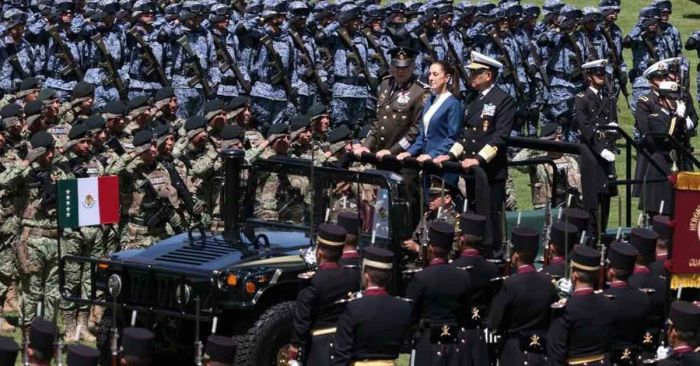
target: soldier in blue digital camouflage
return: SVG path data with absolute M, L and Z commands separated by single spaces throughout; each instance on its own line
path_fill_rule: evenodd
M 293 113 L 298 102 L 298 96 L 293 88 L 293 78 L 296 67 L 294 53 L 294 46 L 291 38 L 283 28 L 286 14 L 286 3 L 280 0 L 271 0 L 266 3 L 262 14 L 265 24 L 257 33 L 259 41 L 257 45 L 256 56 L 252 61 L 251 70 L 255 81 L 251 93 L 253 100 L 253 110 L 260 131 L 264 132 L 273 124 L 286 122 Z
M 676 57 L 681 55 L 682 51 L 682 40 L 680 32 L 677 27 L 676 27 L 669 22 L 673 8 L 671 0 L 652 0 L 650 4 L 660 10 L 659 30 L 666 41 L 671 51 L 671 57 Z
M 167 84 L 167 77 L 165 73 L 165 61 L 167 46 L 157 40 L 157 30 L 154 25 L 155 17 L 155 4 L 150 0 L 137 0 L 133 5 L 131 16 L 134 20 L 133 26 L 127 30 L 127 48 L 122 72 L 128 84 L 129 92 L 129 99 L 140 95 L 151 96 L 158 90 Z M 149 56 L 154 55 L 152 60 Z
M 221 81 L 216 90 L 216 97 L 224 101 L 228 101 L 241 94 L 249 94 L 251 86 L 251 80 L 246 66 L 241 59 L 239 51 L 239 42 L 237 36 L 230 31 L 230 18 L 232 10 L 229 6 L 221 4 L 217 4 L 212 7 L 208 19 L 210 23 L 210 29 L 216 52 L 216 56 L 221 74 Z
M 620 0 L 600 0 L 599 7 L 603 18 L 603 22 L 600 27 L 607 44 L 610 51 L 610 59 L 613 69 L 613 75 L 617 86 L 618 92 L 622 92 L 627 100 L 628 96 L 627 88 L 628 76 L 628 70 L 622 50 L 623 48 L 622 42 L 624 35 L 621 29 L 616 23 L 620 9 Z
M 700 31 L 695 31 L 688 39 L 685 44 L 685 49 L 690 51 L 694 49 L 699 57 L 700 55 Z M 696 100 L 700 101 L 700 72 L 698 72 L 696 76 L 697 91 Z M 696 65 L 696 69 L 700 69 L 700 65 Z
M 578 39 L 582 52 L 582 57 L 585 62 L 596 60 L 605 57 L 609 54 L 610 50 L 604 36 L 600 30 L 599 25 L 602 21 L 602 15 L 599 9 L 594 7 L 585 7 L 582 11 L 583 16 L 580 22 L 581 24 L 580 30 L 578 33 Z
M 25 12 L 17 9 L 8 9 L 3 16 L 7 30 L 4 36 L 0 40 L 0 90 L 5 93 L 12 93 L 19 84 L 26 78 L 34 75 L 39 71 L 36 67 L 41 65 L 40 61 L 31 44 L 26 40 L 25 33 L 25 27 L 27 16 Z
M 54 5 L 57 12 L 55 27 L 55 36 L 50 36 L 46 51 L 46 63 L 42 73 L 46 76 L 45 87 L 54 89 L 61 100 L 63 101 L 67 100 L 73 87 L 83 78 L 83 59 L 85 42 L 79 38 L 71 24 L 75 8 L 75 4 L 70 0 L 59 0 Z

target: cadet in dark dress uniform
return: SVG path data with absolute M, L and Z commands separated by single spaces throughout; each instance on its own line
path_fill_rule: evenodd
M 54 358 L 55 347 L 55 343 L 58 331 L 57 327 L 54 323 L 41 318 L 37 318 L 31 323 L 29 333 L 28 355 L 29 365 L 37 365 L 50 364 L 52 359 Z
M 122 347 L 120 365 L 127 366 L 137 366 L 149 365 L 151 364 L 154 345 L 154 334 L 147 329 L 143 328 L 128 327 L 123 330 L 122 337 Z
M 592 207 L 590 212 L 592 219 L 586 231 L 592 234 L 597 232 L 596 220 L 601 220 L 601 226 L 603 233 L 606 229 L 610 205 L 610 198 L 617 195 L 617 191 L 604 187 L 607 182 L 615 179 L 615 167 L 614 163 L 616 158 L 615 135 L 612 131 L 607 131 L 600 128 L 606 126 L 617 126 L 616 95 L 605 86 L 607 59 L 602 59 L 583 64 L 581 68 L 585 71 L 588 87 L 582 92 L 575 96 L 575 115 L 577 126 L 581 133 L 581 142 L 587 145 L 596 157 L 598 163 L 596 167 L 582 176 L 584 186 L 587 179 L 589 184 L 594 184 L 598 192 L 598 201 L 601 217 L 597 217 L 598 213 L 598 207 Z
M 218 335 L 210 335 L 207 340 L 205 352 L 205 358 L 207 361 L 206 365 L 213 366 L 233 366 L 234 358 L 235 358 L 236 346 L 235 341 L 230 337 Z
M 629 285 L 633 288 L 641 290 L 649 295 L 651 308 L 648 316 L 647 329 L 643 337 L 642 353 L 649 355 L 655 351 L 660 342 L 659 333 L 662 327 L 665 314 L 665 306 L 667 290 L 667 281 L 660 277 L 651 273 L 649 266 L 654 257 L 656 243 L 658 236 L 656 233 L 650 230 L 641 228 L 635 228 L 630 232 L 629 243 L 637 249 L 638 254 L 632 276 L 629 279 Z
M 500 365 L 546 365 L 547 361 L 545 345 L 546 334 L 549 326 L 551 305 L 558 300 L 558 296 L 550 277 L 543 273 L 538 273 L 533 264 L 538 252 L 539 242 L 538 232 L 530 228 L 520 227 L 513 230 L 511 237 L 512 249 L 511 262 L 517 266 L 517 274 L 513 275 L 505 280 L 500 290 L 493 300 L 489 317 L 489 327 L 491 331 L 502 336 L 504 341 L 500 356 Z
M 461 214 L 460 223 L 461 235 L 458 240 L 458 247 L 461 255 L 450 264 L 461 269 L 465 269 L 469 272 L 471 281 L 471 289 L 468 302 L 469 307 L 465 309 L 466 313 L 462 322 L 462 339 L 467 345 L 467 350 L 463 353 L 463 357 L 467 358 L 467 365 L 489 365 L 489 355 L 483 332 L 483 325 L 494 287 L 492 280 L 498 276 L 498 269 L 496 265 L 486 260 L 478 250 L 483 247 L 483 242 L 487 221 L 485 216 L 469 213 Z
M 97 366 L 100 358 L 100 353 L 97 349 L 83 345 L 78 344 L 74 344 L 67 347 L 66 358 L 66 366 Z
M 11 337 L 0 336 L 0 366 L 14 366 L 20 349 L 18 344 Z
M 572 297 L 556 304 L 561 308 L 555 308 L 555 314 L 548 332 L 546 348 L 551 365 L 610 365 L 607 353 L 612 325 L 614 320 L 614 310 L 610 300 L 601 294 L 594 293 L 594 287 L 599 275 L 600 253 L 591 247 L 575 245 L 571 255 L 572 277 L 574 288 Z
M 672 348 L 671 354 L 666 358 L 656 363 L 659 366 L 695 366 L 700 365 L 700 354 L 693 351 L 693 341 L 695 340 L 700 328 L 700 307 L 685 301 L 676 301 L 671 304 L 669 318 L 669 328 L 667 334 L 668 342 Z
M 508 178 L 506 137 L 510 135 L 516 111 L 515 103 L 512 97 L 495 85 L 499 70 L 503 68 L 502 64 L 494 59 L 477 52 L 472 51 L 470 61 L 465 67 L 471 70 L 470 87 L 478 92 L 468 99 L 463 122 L 464 126 L 462 140 L 454 144 L 447 155 L 439 156 L 433 160 L 437 163 L 449 160 L 455 160 L 460 161 L 464 169 L 477 165 L 484 169 L 488 178 L 490 189 L 490 223 L 493 235 L 492 242 L 486 255 L 491 257 L 492 252 L 499 256 L 501 243 L 500 217 L 503 204 L 505 200 L 505 183 Z M 468 196 L 473 197 L 475 189 L 472 184 L 467 184 Z
M 362 296 L 349 302 L 344 312 L 339 319 L 337 328 L 335 353 L 331 365 L 335 366 L 394 365 L 394 360 L 398 357 L 401 345 L 410 330 L 411 320 L 411 304 L 406 300 L 390 296 L 387 292 L 394 260 L 394 254 L 389 250 L 373 247 L 363 250 L 363 262 L 362 285 L 364 289 Z
M 619 241 L 615 241 L 610 244 L 608 255 L 608 262 L 607 277 L 610 287 L 604 291 L 604 295 L 610 299 L 614 310 L 614 320 L 611 335 L 611 361 L 613 365 L 636 365 L 640 360 L 641 356 L 638 347 L 642 340 L 643 333 L 646 329 L 646 321 L 650 308 L 650 300 L 646 294 L 629 286 L 628 280 L 634 269 L 638 252 L 632 245 Z
M 656 244 L 655 261 L 650 264 L 650 268 L 653 274 L 667 279 L 669 274 L 665 267 L 665 263 L 668 258 L 668 250 L 670 246 L 672 236 L 674 228 L 671 225 L 669 217 L 664 215 L 655 215 L 652 220 L 652 230 L 658 234 Z
M 359 268 L 360 258 L 357 248 L 359 227 L 362 225 L 357 211 L 343 211 L 338 214 L 337 219 L 337 224 L 343 227 L 347 233 L 341 257 L 339 261 L 339 265 L 345 268 L 352 268 L 356 269 Z
M 459 325 L 470 294 L 470 276 L 468 271 L 456 268 L 447 264 L 447 258 L 453 247 L 454 235 L 454 226 L 446 223 L 437 221 L 430 224 L 429 235 L 430 240 L 428 254 L 430 262 L 429 266 L 417 273 L 408 286 L 406 296 L 414 302 L 414 318 L 418 320 L 419 333 L 416 343 L 416 350 L 415 365 L 462 365 L 460 353 L 467 348 L 459 342 Z
M 579 232 L 577 227 L 570 223 L 560 221 L 553 224 L 550 229 L 550 239 L 545 256 L 546 263 L 542 270 L 542 272 L 550 276 L 552 279 L 557 280 L 567 276 L 566 269 L 567 256 L 571 251 L 574 245 L 579 239 Z
M 293 318 L 292 347 L 290 351 L 290 359 L 297 359 L 298 349 L 304 347 L 304 365 L 328 365 L 331 359 L 333 343 L 337 319 L 343 311 L 343 304 L 337 303 L 349 294 L 360 290 L 356 271 L 342 268 L 338 264 L 346 238 L 347 231 L 339 225 L 326 223 L 318 225 L 316 241 L 318 245 L 317 250 L 318 271 L 312 277 L 309 284 L 298 293 Z

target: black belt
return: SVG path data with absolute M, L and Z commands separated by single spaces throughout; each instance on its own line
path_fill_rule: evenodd
M 360 77 L 335 77 L 333 81 L 338 82 L 345 84 L 353 85 L 357 85 L 360 83 L 361 79 Z

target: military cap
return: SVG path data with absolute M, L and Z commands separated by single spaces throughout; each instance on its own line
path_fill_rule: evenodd
M 150 356 L 152 352 L 154 335 L 151 331 L 143 328 L 128 327 L 123 330 L 122 341 L 122 354 L 129 356 L 146 357 Z
M 395 47 L 388 52 L 391 57 L 391 65 L 395 67 L 406 67 L 410 66 L 414 63 L 417 52 L 411 48 L 403 47 Z
M 649 79 L 653 77 L 660 77 L 664 76 L 668 74 L 668 67 L 667 62 L 659 61 L 646 68 L 642 75 L 644 78 Z
M 361 221 L 357 211 L 341 211 L 337 216 L 337 224 L 341 226 L 345 229 L 348 234 L 358 235 L 358 231 L 361 224 Z
M 209 101 L 204 104 L 202 113 L 207 121 L 211 120 L 214 117 L 218 115 L 222 112 L 224 107 L 224 103 L 219 99 L 214 99 Z
M 584 63 L 581 67 L 584 72 L 588 73 L 601 75 L 605 75 L 606 71 L 606 67 L 608 63 L 607 59 L 600 59 Z
M 321 103 L 316 103 L 309 107 L 309 108 L 306 114 L 310 117 L 312 121 L 322 116 L 327 115 L 329 114 L 327 106 Z
M 238 96 L 236 97 L 235 97 L 230 101 L 228 103 L 225 107 L 227 110 L 234 111 L 241 109 L 249 105 L 250 104 L 250 100 L 248 97 L 244 96 Z
M 583 16 L 583 12 L 575 7 L 574 5 L 566 4 L 560 10 L 560 15 L 568 19 L 578 19 L 582 17 Z
M 42 89 L 39 93 L 38 100 L 42 101 L 45 105 L 59 98 L 58 97 L 57 94 L 55 90 L 46 88 L 47 89 Z
M 529 19 L 534 19 L 538 18 L 541 13 L 541 9 L 537 6 L 533 4 L 523 4 L 523 17 Z
M 0 336 L 0 366 L 14 366 L 20 349 L 18 344 L 10 337 Z
M 405 15 L 409 17 L 411 17 L 418 13 L 419 9 L 422 5 L 423 3 L 419 1 L 410 0 L 406 2 L 406 6 Z
M 337 17 L 340 24 L 345 24 L 351 20 L 356 19 L 361 17 L 361 8 L 354 4 L 350 3 L 351 4 L 346 4 L 342 6 L 339 10 L 338 17 Z
M 151 13 L 155 12 L 156 7 L 152 0 L 138 0 L 133 4 L 132 11 L 132 17 L 137 18 L 145 13 Z
M 230 16 L 231 12 L 231 7 L 225 4 L 217 3 L 211 7 L 209 17 L 208 19 L 210 23 L 215 23 L 220 21 L 225 20 Z
M 323 19 L 329 16 L 333 16 L 334 14 L 335 5 L 327 1 L 318 1 L 314 6 L 312 10 L 315 15 L 316 15 L 317 19 Z
M 77 344 L 68 346 L 67 351 L 67 358 L 66 360 L 67 366 L 97 366 L 100 358 L 100 353 L 97 349 L 83 345 Z
M 545 0 L 543 6 L 543 11 L 545 15 L 549 13 L 559 13 L 559 12 L 565 4 L 560 1 L 562 0 Z
M 239 140 L 243 139 L 245 135 L 245 130 L 241 127 L 237 125 L 227 125 L 222 129 L 221 136 L 222 140 L 226 141 Z
M 155 93 L 154 98 L 155 106 L 159 109 L 166 105 L 170 102 L 171 98 L 175 97 L 174 88 L 167 86 L 160 89 Z
M 341 125 L 329 131 L 327 135 L 327 140 L 330 144 L 334 145 L 336 144 L 340 144 L 340 147 L 335 147 L 330 150 L 336 150 L 340 148 L 344 147 L 347 142 L 352 139 L 353 133 L 347 125 Z
M 360 140 L 362 140 L 366 138 L 369 134 L 371 130 L 371 124 L 366 124 L 359 130 L 357 138 Z
M 304 1 L 300 1 L 296 0 L 289 3 L 288 8 L 289 13 L 297 17 L 304 17 L 308 16 L 311 10 L 308 4 Z
M 582 12 L 583 16 L 583 22 L 588 22 L 592 21 L 594 22 L 598 22 L 602 20 L 602 15 L 600 9 L 599 9 L 595 7 L 585 7 Z
M 73 89 L 71 96 L 74 101 L 83 100 L 83 99 L 93 97 L 95 89 L 94 85 L 86 82 L 81 81 L 76 84 Z
M 564 216 L 565 218 L 561 221 L 567 221 L 572 224 L 576 226 L 580 232 L 586 230 L 590 216 L 587 212 L 581 209 L 577 208 L 567 208 L 564 212 Z
M 630 232 L 629 241 L 638 251 L 640 256 L 644 259 L 648 261 L 652 260 L 654 258 L 656 243 L 658 236 L 655 232 L 644 228 L 635 228 Z
M 613 241 L 610 245 L 608 255 L 609 267 L 626 271 L 631 274 L 633 272 L 638 252 L 632 245 L 619 241 Z
M 93 133 L 98 131 L 104 129 L 106 125 L 106 121 L 105 120 L 102 116 L 98 115 L 94 115 L 87 118 L 84 123 L 89 132 Z
M 471 51 L 471 56 L 469 61 L 465 67 L 469 69 L 475 70 L 482 69 L 499 69 L 503 68 L 503 64 L 494 59 L 490 57 L 475 51 Z
M 206 131 L 207 125 L 207 121 L 204 117 L 200 116 L 192 116 L 187 119 L 184 126 L 185 131 L 187 132 L 188 140 L 190 140 L 201 132 Z
M 659 8 L 652 6 L 646 6 L 648 7 L 644 7 L 640 10 L 639 17 L 641 19 L 659 19 L 661 15 Z
M 165 14 L 165 19 L 171 21 L 177 18 L 182 10 L 182 3 L 178 2 L 179 3 L 171 3 L 165 6 L 164 12 Z
M 73 1 L 71 0 L 57 0 L 54 4 L 54 8 L 60 12 L 74 11 L 75 5 Z
M 107 103 L 102 110 L 102 116 L 106 119 L 119 118 L 124 117 L 127 112 L 127 107 L 120 101 L 113 101 Z
M 287 135 L 288 133 L 288 127 L 286 124 L 282 123 L 278 123 L 274 124 L 268 129 L 266 138 L 270 141 L 271 141 L 283 135 Z
M 149 107 L 150 107 L 148 98 L 145 96 L 137 96 L 129 100 L 127 107 L 128 111 L 128 115 L 132 117 L 138 116 L 146 112 Z
M 339 248 L 344 245 L 347 233 L 346 229 L 341 226 L 337 224 L 328 223 L 324 223 L 317 226 L 317 237 L 316 239 L 318 244 L 330 247 Z
M 372 4 L 364 8 L 364 15 L 365 17 L 368 21 L 379 20 L 383 19 L 384 15 L 384 12 L 381 6 L 373 4 Z
M 268 20 L 276 16 L 282 15 L 286 15 L 286 4 L 284 1 L 276 0 L 265 0 L 264 3 L 263 10 L 261 15 L 264 20 Z
M 560 221 L 559 222 L 553 223 L 550 230 L 550 243 L 554 245 L 561 254 L 563 254 L 568 250 L 569 252 L 576 242 L 578 238 L 579 232 L 578 228 L 573 224 Z
M 524 227 L 517 227 L 511 232 L 511 236 L 510 241 L 512 245 L 515 252 L 528 253 L 535 255 L 537 254 L 539 246 L 539 233 L 532 228 Z
M 370 268 L 378 270 L 387 271 L 393 269 L 394 253 L 387 249 L 375 247 L 368 247 L 363 250 L 363 257 L 362 264 L 363 268 Z
M 571 264 L 573 268 L 585 271 L 597 271 L 600 267 L 600 253 L 596 250 L 590 247 L 583 245 L 575 245 L 572 251 L 571 256 Z
M 428 192 L 431 195 L 440 195 L 444 192 L 446 194 L 454 194 L 459 191 L 459 187 L 444 179 L 440 176 L 436 175 L 430 175 L 430 186 Z
M 620 4 L 619 0 L 601 0 L 599 4 L 599 7 L 604 17 L 605 16 L 614 12 L 619 12 L 620 8 Z
M 206 348 L 205 352 L 211 362 L 218 362 L 227 364 L 231 364 L 233 361 L 235 356 L 236 346 L 235 342 L 233 338 L 219 335 L 210 335 L 207 340 Z
M 438 247 L 446 249 L 451 249 L 453 244 L 454 238 L 454 226 L 442 221 L 434 221 L 430 224 L 429 231 L 429 241 L 431 246 Z
M 103 1 L 99 3 L 99 6 L 102 11 L 108 14 L 116 14 L 120 9 L 120 5 L 118 1 L 116 0 L 103 0 Z
M 494 21 L 494 22 L 506 19 L 506 11 L 502 8 L 498 7 L 494 7 L 496 8 L 491 9 L 488 14 L 488 17 Z
M 153 132 L 157 138 L 157 146 L 161 146 L 166 140 L 168 136 L 174 136 L 175 134 L 174 129 L 170 123 L 161 123 L 153 129 Z
M 659 84 L 658 93 L 659 95 L 665 97 L 672 99 L 680 99 L 680 88 L 678 84 L 674 81 L 663 81 Z
M 42 116 L 43 108 L 43 103 L 37 100 L 25 104 L 24 108 L 24 112 L 27 123 L 27 126 L 30 126 L 37 120 Z
M 66 142 L 63 147 L 64 150 L 69 150 L 75 145 L 80 142 L 84 139 L 88 138 L 90 135 L 89 129 L 87 127 L 84 123 L 79 123 L 74 125 L 73 125 L 69 131 L 68 136 L 69 141 Z
M 551 140 L 555 139 L 556 135 L 562 133 L 562 129 L 561 126 L 555 123 L 550 123 L 540 127 L 540 138 L 542 139 Z
M 462 213 L 460 219 L 460 228 L 463 235 L 471 235 L 479 237 L 483 237 L 485 232 L 485 228 L 487 224 L 487 220 L 485 216 L 471 213 Z
M 9 29 L 13 28 L 21 24 L 25 24 L 27 20 L 27 14 L 23 11 L 19 9 L 15 8 L 9 8 L 5 13 L 3 17 L 5 22 L 5 28 Z
M 670 239 L 673 233 L 674 229 L 671 222 L 669 217 L 664 215 L 655 215 L 652 220 L 652 227 L 653 231 L 657 233 L 660 239 Z
M 38 78 L 32 77 L 28 77 L 23 80 L 20 85 L 19 90 L 16 94 L 17 97 L 20 98 L 24 97 L 32 92 L 37 91 L 41 88 L 41 82 Z
M 669 314 L 669 320 L 673 327 L 680 331 L 693 332 L 698 332 L 698 328 L 700 327 L 700 307 L 687 301 L 677 300 L 672 303 Z
M 16 104 L 12 103 L 3 107 L 0 111 L 0 117 L 2 117 L 2 121 L 5 128 L 12 126 L 17 123 L 21 122 L 24 114 L 21 107 Z
M 290 121 L 289 126 L 289 130 L 293 135 L 295 132 L 299 132 L 305 129 L 310 127 L 311 123 L 310 118 L 306 115 L 300 115 L 293 117 Z
M 662 12 L 667 12 L 672 13 L 672 2 L 669 0 L 652 0 L 651 5 L 657 8 Z
M 244 12 L 245 11 L 246 14 L 254 14 L 256 15 L 261 13 L 263 9 L 264 5 L 262 0 L 254 0 L 247 2 Z
M 669 74 L 676 74 L 680 72 L 681 65 L 683 61 L 681 57 L 671 57 L 673 58 L 669 58 L 661 60 L 660 62 L 664 62 L 667 66 Z
M 406 4 L 400 1 L 394 1 L 385 6 L 385 11 L 388 13 L 401 13 L 405 12 L 406 8 Z
M 54 147 L 54 140 L 53 136 L 49 133 L 45 131 L 38 131 L 32 135 L 30 139 L 30 143 L 33 149 L 42 149 L 40 148 L 48 149 Z
M 29 339 L 29 347 L 39 350 L 47 354 L 51 354 L 53 352 L 54 344 L 58 331 L 56 325 L 52 322 L 41 318 L 37 318 L 31 323 Z
M 194 1 L 185 1 L 182 6 L 180 14 L 180 20 L 186 20 L 205 15 L 207 11 L 206 5 L 200 2 Z
M 523 7 L 517 2 L 508 2 L 503 5 L 503 9 L 505 10 L 506 17 L 509 18 L 520 18 L 522 15 L 523 11 Z

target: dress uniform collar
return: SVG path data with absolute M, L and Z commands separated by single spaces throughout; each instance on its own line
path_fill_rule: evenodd
M 494 88 L 495 84 L 496 83 L 494 83 L 486 89 L 481 92 L 480 93 L 480 98 L 482 98 L 484 97 Z
M 555 256 L 551 258 L 551 264 L 558 264 L 563 263 L 565 262 L 565 258 L 561 256 Z
M 635 265 L 634 271 L 633 274 L 637 274 L 650 273 L 650 269 L 648 267 L 640 265 Z
M 364 296 L 378 296 L 387 295 L 388 293 L 386 289 L 380 287 L 372 286 L 374 287 L 369 287 L 363 292 Z
M 522 265 L 517 268 L 517 273 L 520 274 L 528 273 L 532 272 L 536 272 L 535 266 L 527 264 L 529 265 Z
M 593 288 L 589 287 L 585 287 L 585 288 L 576 289 L 574 292 L 574 296 L 578 296 L 587 295 L 593 294 L 594 292 Z
M 666 252 L 661 252 L 656 255 L 656 259 L 659 260 L 666 260 L 668 255 L 668 253 Z
M 471 249 L 466 249 L 462 251 L 461 256 L 464 257 L 475 257 L 480 256 L 480 254 L 479 250 L 470 248 Z
M 446 264 L 447 262 L 445 259 L 441 258 L 435 258 L 430 261 L 430 265 L 437 265 Z
M 628 286 L 627 282 L 618 280 L 616 280 L 611 283 L 611 287 L 616 288 L 624 288 L 628 287 Z
M 342 258 L 359 258 L 359 255 L 357 250 L 344 250 L 342 256 Z
M 683 354 L 692 352 L 693 350 L 691 347 L 686 345 L 687 346 L 681 346 L 673 348 L 673 354 Z
M 338 263 L 332 262 L 328 262 L 319 265 L 319 270 L 323 270 L 338 269 L 339 267 Z
M 601 91 L 592 86 L 589 86 L 589 89 L 597 96 L 598 96 L 600 92 Z

